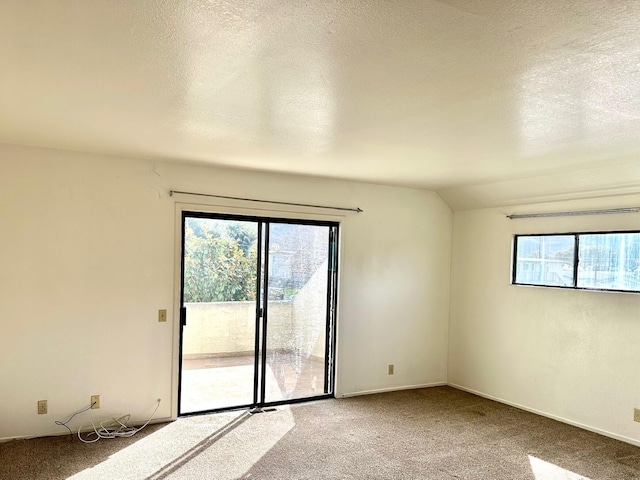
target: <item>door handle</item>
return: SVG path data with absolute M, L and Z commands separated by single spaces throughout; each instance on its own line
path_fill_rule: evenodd
M 186 307 L 182 306 L 180 309 L 180 318 L 181 324 L 182 326 L 186 326 L 187 314 Z

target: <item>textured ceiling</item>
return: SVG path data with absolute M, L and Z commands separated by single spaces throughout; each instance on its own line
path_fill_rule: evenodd
M 128 1 L 3 0 L 0 5 L 0 142 L 311 175 L 434 189 L 454 208 L 640 192 L 640 1 L 451 0 L 431 1 L 234 1 Z

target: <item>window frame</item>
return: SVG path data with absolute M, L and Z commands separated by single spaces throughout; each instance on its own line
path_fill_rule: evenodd
M 578 286 L 578 275 L 580 247 L 580 237 L 590 235 L 601 235 L 640 234 L 640 230 L 616 230 L 612 231 L 588 231 L 557 233 L 514 234 L 512 240 L 511 285 L 520 286 L 577 290 L 639 294 L 640 287 L 636 290 L 608 288 L 599 288 Z M 522 237 L 552 237 L 555 236 L 574 236 L 573 281 L 573 285 L 554 285 L 516 282 L 517 269 L 518 239 Z

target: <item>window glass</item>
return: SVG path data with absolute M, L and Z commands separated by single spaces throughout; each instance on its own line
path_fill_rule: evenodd
M 513 270 L 513 283 L 518 284 L 605 290 L 640 292 L 640 232 L 614 232 L 610 233 L 588 233 L 537 235 L 516 235 L 514 243 L 515 251 Z M 575 265 L 575 252 L 577 248 L 578 266 Z M 578 278 L 573 278 L 576 271 Z
M 615 234 L 580 234 L 579 239 L 579 262 L 577 287 L 582 288 L 622 290 L 640 290 L 640 233 L 617 233 Z
M 514 283 L 525 284 L 555 286 L 574 286 L 574 265 L 575 235 L 541 235 L 539 236 L 522 236 L 516 237 L 516 252 L 517 252 Z

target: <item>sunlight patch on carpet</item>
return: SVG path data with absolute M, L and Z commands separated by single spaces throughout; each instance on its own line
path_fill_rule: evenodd
M 149 478 L 156 473 L 191 451 L 214 434 L 241 417 L 245 413 L 233 412 L 228 412 L 217 414 L 181 418 L 112 455 L 106 461 L 81 471 L 66 480 L 89 480 L 114 479 L 143 480 Z M 100 441 L 111 442 L 117 442 L 119 439 L 109 439 Z
M 589 478 L 562 468 L 554 464 L 545 461 L 533 456 L 529 455 L 529 459 L 532 471 L 536 480 L 590 480 Z

